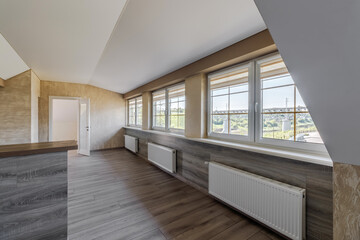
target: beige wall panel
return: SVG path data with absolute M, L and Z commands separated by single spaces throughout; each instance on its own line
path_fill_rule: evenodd
M 334 163 L 333 174 L 334 206 L 334 239 L 339 240 L 356 239 L 360 239 L 360 166 L 346 164 Z
M 37 76 L 32 70 L 31 72 L 31 142 L 38 142 L 38 108 L 39 110 L 38 105 L 40 94 L 40 80 Z
M 186 101 L 185 130 L 185 137 L 201 138 L 206 136 L 206 88 L 206 78 L 205 74 L 198 74 L 189 78 L 185 79 L 185 91 Z
M 151 128 L 151 122 L 152 100 L 152 96 L 151 92 L 144 92 L 142 95 L 142 107 L 143 105 L 142 112 L 142 129 L 145 130 L 150 130 Z
M 0 89 L 0 145 L 14 144 L 21 143 L 29 143 L 31 140 L 31 74 L 30 70 L 25 72 L 6 80 L 6 87 Z
M 245 61 L 273 52 L 277 50 L 276 46 L 268 30 L 264 30 L 252 36 L 247 38 L 221 50 L 177 70 L 159 78 L 129 92 L 124 95 L 126 99 L 133 97 L 145 91 L 150 91 L 179 82 L 190 76 L 200 73 L 207 73 L 237 63 Z
M 48 141 L 49 135 L 49 96 L 60 96 L 75 97 L 90 98 L 91 138 L 91 150 L 95 150 L 112 148 L 123 147 L 124 145 L 123 132 L 125 130 L 121 129 L 125 126 L 125 100 L 121 94 L 88 85 L 48 81 L 41 81 L 41 95 L 39 103 L 39 135 L 40 141 Z

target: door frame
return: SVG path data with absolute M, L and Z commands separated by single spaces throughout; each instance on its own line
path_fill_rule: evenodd
M 75 97 L 57 96 L 49 96 L 49 133 L 48 140 L 49 142 L 52 141 L 52 125 L 53 121 L 52 117 L 53 109 L 53 100 L 56 99 L 73 100 L 77 100 L 78 104 L 79 105 L 81 97 Z M 77 134 L 78 138 L 77 141 L 79 141 L 80 132 L 79 125 L 79 120 L 80 122 L 79 116 L 80 112 L 79 114 L 80 109 L 78 109 L 78 118 L 77 123 L 78 125 L 77 130 Z
M 90 131 L 91 127 L 90 118 L 90 98 L 81 98 L 79 101 L 79 144 L 78 153 L 86 156 L 90 156 L 91 142 L 91 136 Z M 82 112 L 81 114 L 82 108 L 82 104 L 85 104 L 86 106 L 86 133 L 87 137 L 86 139 L 87 143 L 87 147 L 86 151 L 82 151 L 83 149 L 82 150 L 80 146 L 81 140 L 81 128 L 82 130 L 81 122 L 82 116 L 81 118 Z

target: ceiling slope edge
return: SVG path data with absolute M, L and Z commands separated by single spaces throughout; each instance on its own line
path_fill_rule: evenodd
M 28 66 L 14 49 L 1 33 L 0 34 L 0 78 L 6 80 L 26 71 L 29 70 Z
M 360 3 L 352 0 L 336 1 L 319 0 L 315 1 L 310 0 L 294 1 L 268 0 L 254 0 L 300 92 L 319 131 L 329 153 L 334 162 L 360 165 L 360 152 L 359 143 L 360 129 L 358 121 L 360 114 L 359 108 L 360 96 L 359 66 L 360 58 L 360 14 Z

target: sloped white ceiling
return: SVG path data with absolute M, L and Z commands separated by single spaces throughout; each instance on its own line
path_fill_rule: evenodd
M 124 93 L 210 54 L 265 29 L 265 25 L 255 5 L 253 0 L 225 0 L 219 1 L 197 0 L 130 0 L 118 23 L 90 82 L 91 84 Z
M 359 72 L 360 66 L 360 1 L 354 0 L 331 1 L 327 0 L 305 0 L 297 1 L 275 0 L 255 0 L 257 5 L 288 68 L 295 81 L 304 100 L 334 162 L 339 162 L 360 165 L 360 76 Z
M 86 83 L 114 91 L 124 93 L 236 42 L 265 29 L 265 25 L 255 5 L 253 0 L 225 0 L 219 1 L 195 0 L 66 0 L 0 0 L 0 31 L 31 69 L 43 80 Z
M 17 0 L 0 0 L 0 31 L 28 66 L 33 69 L 41 80 L 48 80 L 68 82 L 88 83 L 126 2 L 125 0 Z
M 0 33 L 0 78 L 6 80 L 27 70 L 29 70 L 29 68 L 19 56 L 11 46 L 6 40 Z

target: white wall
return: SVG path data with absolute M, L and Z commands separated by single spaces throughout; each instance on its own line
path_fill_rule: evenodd
M 280 0 L 255 0 L 259 10 L 303 98 L 318 129 L 331 157 L 334 162 L 346 163 L 360 165 L 360 149 L 359 145 L 360 131 L 360 70 L 360 0 L 300 0 L 296 1 Z
M 53 99 L 52 123 L 52 141 L 74 140 L 78 140 L 78 115 L 79 107 L 78 100 L 57 99 Z

